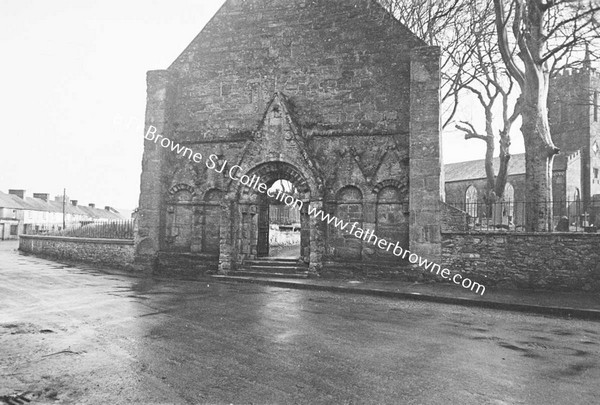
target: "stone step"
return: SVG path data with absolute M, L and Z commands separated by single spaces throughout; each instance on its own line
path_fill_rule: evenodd
M 308 278 L 308 265 L 305 263 L 300 263 L 298 259 L 286 258 L 260 258 L 256 259 L 246 260 L 240 270 L 233 273 L 233 275 L 253 277 L 289 278 Z
M 307 267 L 306 263 L 300 263 L 297 261 L 286 262 L 276 261 L 251 260 L 250 260 L 244 261 L 244 266 L 251 266 L 274 267 Z
M 295 263 L 299 261 L 299 258 L 288 258 L 268 257 L 262 257 L 260 258 L 247 260 L 250 261 L 273 262 L 290 263 Z
M 250 265 L 246 264 L 241 268 L 244 270 L 255 271 L 269 273 L 290 273 L 303 272 L 307 270 L 307 267 L 303 267 L 295 265 L 289 266 L 276 266 Z
M 308 278 L 308 272 L 284 273 L 266 272 L 246 270 L 244 269 L 236 271 L 230 273 L 231 276 L 252 277 L 275 278 L 302 278 L 300 279 Z

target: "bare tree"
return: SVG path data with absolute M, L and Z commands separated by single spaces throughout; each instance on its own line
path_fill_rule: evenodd
M 418 36 L 430 44 L 440 46 L 443 50 L 441 67 L 442 83 L 442 108 L 443 126 L 446 127 L 456 120 L 460 104 L 470 105 L 472 98 L 469 93 L 475 96 L 485 115 L 485 130 L 477 131 L 474 123 L 462 120 L 455 127 L 465 132 L 465 139 L 479 139 L 486 142 L 486 154 L 485 165 L 487 181 L 486 200 L 492 202 L 503 195 L 510 157 L 510 129 L 519 115 L 515 105 L 515 97 L 511 96 L 514 88 L 514 82 L 504 69 L 495 34 L 493 0 L 453 0 L 446 2 L 434 0 L 381 0 L 385 7 Z M 494 169 L 495 136 L 494 113 L 502 115 L 502 127 L 498 131 L 500 138 L 500 164 L 497 175 Z
M 547 101 L 550 75 L 567 67 L 575 67 L 583 62 L 583 48 L 591 48 L 590 56 L 595 56 L 593 42 L 599 37 L 598 22 L 599 0 L 450 0 L 446 2 L 437 0 L 379 0 L 385 7 L 418 36 L 430 44 L 444 48 L 442 63 L 442 111 L 444 128 L 453 122 L 462 95 L 467 91 L 475 95 L 484 112 L 486 120 L 485 131 L 478 132 L 472 123 L 462 122 L 459 126 L 466 134 L 467 138 L 480 139 L 486 141 L 486 173 L 488 181 L 488 192 L 501 196 L 505 185 L 510 155 L 510 130 L 518 116 L 522 116 L 521 130 L 524 136 L 526 152 L 526 229 L 530 231 L 550 230 L 552 225 L 552 171 L 553 157 L 558 151 L 551 139 L 548 122 Z M 494 140 L 494 113 L 497 109 L 502 117 L 498 131 L 500 142 L 500 167 L 496 176 L 493 168 Z M 513 91 L 521 93 L 515 105 Z
M 446 1 L 430 0 L 378 0 L 385 8 L 416 35 L 430 45 L 440 46 L 443 51 L 441 63 L 441 77 L 442 121 L 443 129 L 451 124 L 458 109 L 460 94 L 472 80 L 472 76 L 464 74 L 464 70 L 475 51 L 475 38 L 469 33 L 469 22 L 473 0 L 450 0 Z
M 504 67 L 495 36 L 494 19 L 494 13 L 492 0 L 485 0 L 474 4 L 471 10 L 472 22 L 470 26 L 471 34 L 476 38 L 474 55 L 464 68 L 464 73 L 469 79 L 469 84 L 464 88 L 474 95 L 483 111 L 485 119 L 485 128 L 482 132 L 477 130 L 472 122 L 461 121 L 455 127 L 465 133 L 465 139 L 477 139 L 486 142 L 485 166 L 486 180 L 486 202 L 492 203 L 503 196 L 506 183 L 510 158 L 510 130 L 520 114 L 518 98 L 514 95 L 515 83 Z M 496 138 L 496 131 L 499 136 L 499 150 L 500 163 L 497 175 L 494 168 L 494 158 Z M 501 114 L 501 120 L 495 119 L 494 113 Z M 501 124 L 499 130 L 494 127 Z
M 498 45 L 503 60 L 510 75 L 518 84 L 521 90 L 521 106 L 522 124 L 521 128 L 524 138 L 526 157 L 526 231 L 548 231 L 552 229 L 552 169 L 554 157 L 559 151 L 552 141 L 548 121 L 547 103 L 550 72 L 572 62 L 572 57 L 577 54 L 581 55 L 584 47 L 593 43 L 598 37 L 598 14 L 600 6 L 596 1 L 572 0 L 494 0 L 495 21 Z

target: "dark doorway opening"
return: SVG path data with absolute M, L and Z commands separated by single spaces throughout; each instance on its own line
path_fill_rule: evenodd
M 277 179 L 270 186 L 268 194 L 275 197 L 269 197 L 266 193 L 261 196 L 258 213 L 258 229 L 257 252 L 257 257 L 290 258 L 297 259 L 301 257 L 301 238 L 302 232 L 301 217 L 301 213 L 297 206 L 285 204 L 281 196 L 285 194 L 296 199 L 300 199 L 300 194 L 292 182 L 284 179 Z

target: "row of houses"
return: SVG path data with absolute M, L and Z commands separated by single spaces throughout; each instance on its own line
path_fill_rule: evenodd
M 42 230 L 52 231 L 75 227 L 94 222 L 110 222 L 130 219 L 130 213 L 120 212 L 109 206 L 103 208 L 96 208 L 95 204 L 79 205 L 77 200 L 71 200 L 65 196 L 57 196 L 51 200 L 49 193 L 34 193 L 32 197 L 26 196 L 25 190 L 14 190 L 8 190 L 8 195 L 0 190 L 0 240 L 15 239 L 21 234 L 36 233 Z

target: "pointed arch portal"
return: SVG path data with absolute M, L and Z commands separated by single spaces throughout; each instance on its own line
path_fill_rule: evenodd
M 238 242 L 239 246 L 239 261 L 261 257 L 270 256 L 270 228 L 271 222 L 270 207 L 276 201 L 265 193 L 260 193 L 254 190 L 238 185 L 235 201 L 240 213 L 238 217 L 239 223 L 233 225 L 233 229 L 239 230 Z M 276 181 L 283 180 L 289 182 L 295 187 L 296 193 L 294 198 L 302 202 L 301 207 L 297 204 L 285 207 L 290 210 L 300 211 L 296 214 L 300 221 L 300 245 L 298 251 L 298 259 L 308 263 L 310 256 L 310 221 L 308 215 L 308 209 L 311 199 L 311 190 L 308 181 L 298 168 L 288 163 L 279 161 L 261 163 L 248 171 L 247 175 L 251 177 L 255 175 L 259 177 L 261 182 L 271 188 Z

